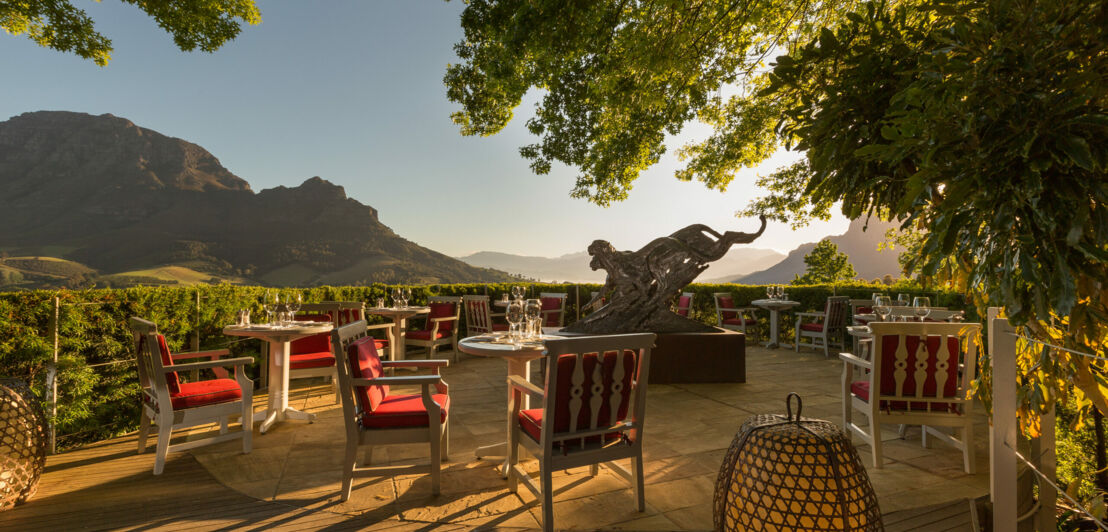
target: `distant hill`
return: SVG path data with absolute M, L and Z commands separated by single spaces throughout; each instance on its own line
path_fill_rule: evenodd
M 860 279 L 869 280 L 891 274 L 894 278 L 900 276 L 900 267 L 898 262 L 899 248 L 878 252 L 878 245 L 884 241 L 887 229 L 898 226 L 894 223 L 883 222 L 875 218 L 871 218 L 866 229 L 867 222 L 863 219 L 853 220 L 844 234 L 825 238 L 837 245 L 840 251 L 847 254 Z M 782 284 L 791 282 L 797 275 L 801 275 L 807 270 L 803 258 L 815 248 L 816 243 L 807 243 L 796 248 L 778 263 L 766 269 L 734 278 L 730 282 L 749 284 Z
M 203 278 L 302 286 L 323 284 L 473 282 L 510 280 L 506 273 L 474 267 L 404 239 L 378 220 L 376 210 L 346 196 L 344 189 L 316 176 L 293 188 L 279 187 L 254 193 L 247 182 L 231 173 L 211 154 L 198 145 L 149 130 L 116 116 L 54 111 L 24 113 L 0 124 L 0 232 L 0 250 L 8 255 L 58 257 L 79 263 L 104 275 L 192 280 Z M 15 277 L 13 266 L 6 266 L 7 278 Z
M 549 282 L 581 282 L 604 283 L 606 273 L 602 270 L 594 271 L 589 267 L 590 257 L 586 252 L 573 253 L 551 258 L 532 256 L 525 256 L 489 251 L 481 251 L 458 259 L 474 266 L 497 269 L 526 277 Z M 773 250 L 736 246 L 718 261 L 711 263 L 708 269 L 697 278 L 697 282 L 715 282 L 711 279 L 730 278 L 773 265 L 786 256 Z

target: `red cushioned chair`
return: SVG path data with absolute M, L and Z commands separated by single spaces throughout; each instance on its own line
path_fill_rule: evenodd
M 683 292 L 679 297 L 674 312 L 679 315 L 685 317 L 689 317 L 693 303 L 695 292 Z
M 290 343 L 289 366 L 289 380 L 322 377 L 327 377 L 333 385 L 336 405 L 341 402 L 335 357 L 331 351 L 330 332 L 297 339 Z M 340 311 L 321 314 L 297 313 L 296 321 L 332 322 L 338 328 L 346 313 Z M 370 329 L 383 331 L 387 338 L 392 334 L 392 324 L 381 324 L 366 327 Z M 389 339 L 375 339 L 377 350 L 387 349 Z
M 567 293 L 545 293 L 540 293 L 541 311 L 543 318 L 543 327 L 564 327 L 565 305 L 568 295 Z
M 333 330 L 331 336 L 333 352 L 346 354 L 338 367 L 346 434 L 346 447 L 341 495 L 344 502 L 350 497 L 354 477 L 379 476 L 409 471 L 423 466 L 371 467 L 373 445 L 430 442 L 432 492 L 437 495 L 440 490 L 440 462 L 447 459 L 449 452 L 449 418 L 450 400 L 447 386 L 437 371 L 450 363 L 445 360 L 380 361 L 374 338 L 367 335 L 365 321 L 358 321 Z M 431 375 L 383 376 L 385 368 L 430 368 Z M 390 385 L 419 385 L 421 393 L 404 395 L 390 393 Z M 365 451 L 360 466 L 357 462 L 358 449 Z
M 833 296 L 827 298 L 824 312 L 817 312 L 797 313 L 794 349 L 798 353 L 801 346 L 823 349 L 826 357 L 830 357 L 830 346 L 834 345 L 841 349 L 845 349 L 848 296 Z M 804 343 L 803 338 L 810 338 L 810 342 Z
M 433 358 L 438 346 L 451 345 L 453 358 L 456 363 L 458 350 L 457 345 L 457 335 L 462 301 L 462 297 L 448 296 L 433 296 L 428 298 L 428 305 L 431 311 L 426 316 L 425 327 L 421 330 L 407 331 L 405 343 L 409 346 L 423 347 L 427 349 L 427 359 Z
M 152 422 L 158 426 L 158 439 L 153 473 L 159 476 L 163 471 L 168 452 L 184 450 L 242 437 L 244 454 L 251 452 L 253 424 L 252 399 L 253 383 L 245 374 L 243 367 L 254 362 L 251 357 L 221 358 L 230 354 L 228 350 L 219 350 L 173 354 L 154 323 L 137 317 L 131 317 L 129 323 L 134 339 L 143 402 L 138 441 L 138 453 L 143 453 Z M 220 423 L 219 434 L 211 437 L 170 445 L 173 429 Z M 182 382 L 177 371 L 198 371 L 206 369 L 212 371 L 218 378 L 192 382 Z M 239 417 L 241 424 L 241 431 L 228 432 L 231 417 Z M 207 361 L 177 364 L 178 361 L 199 358 Z M 226 371 L 230 366 L 234 368 L 234 378 Z
M 509 376 L 511 429 L 508 450 L 509 490 L 516 492 L 520 481 L 542 501 L 542 522 L 545 530 L 554 530 L 552 472 L 587 465 L 594 477 L 601 463 L 632 484 L 638 510 L 645 510 L 642 453 L 646 396 L 651 350 L 656 339 L 653 333 L 576 337 L 546 341 L 546 377 L 542 390 L 520 376 Z M 541 489 L 519 463 L 519 448 L 522 444 L 539 461 Z M 542 407 L 533 409 L 522 409 L 523 393 L 542 398 Z M 614 461 L 631 458 L 631 472 Z
M 756 315 L 757 307 L 736 307 L 732 293 L 713 293 L 717 316 L 717 324 L 721 328 L 739 331 L 757 338 L 758 332 L 758 323 Z
M 928 447 L 928 435 L 938 437 L 963 451 L 965 471 L 972 475 L 976 469 L 973 436 L 972 400 L 965 397 L 975 376 L 981 326 L 977 324 L 876 322 L 870 325 L 873 335 L 873 352 L 869 361 L 848 353 L 838 355 L 844 361 L 842 399 L 844 427 L 871 445 L 875 468 L 883 467 L 880 426 L 884 424 L 923 425 L 923 445 Z M 868 417 L 868 431 L 853 421 L 852 414 L 856 409 Z M 935 426 L 952 427 L 959 430 L 959 437 L 937 430 Z M 855 369 L 861 369 L 861 380 L 855 380 Z
M 470 336 L 490 333 L 500 331 L 506 331 L 510 328 L 507 323 L 494 323 L 492 318 L 495 314 L 491 313 L 489 296 L 481 295 L 466 295 L 462 297 L 462 305 L 465 310 L 466 328 L 466 334 Z

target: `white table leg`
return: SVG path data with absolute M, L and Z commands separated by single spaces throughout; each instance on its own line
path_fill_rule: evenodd
M 263 413 L 265 417 L 259 429 L 260 433 L 265 434 L 276 422 L 291 419 L 305 420 L 311 422 L 315 420 L 315 414 L 305 413 L 288 406 L 288 384 L 289 378 L 288 357 L 290 342 L 270 342 L 269 379 L 268 387 L 267 410 Z
M 399 316 L 393 316 L 393 334 L 394 344 L 392 347 L 392 360 L 397 361 L 405 360 L 405 352 L 406 348 L 405 344 L 404 327 L 404 319 Z
M 769 348 L 775 348 L 779 347 L 778 338 L 779 340 L 779 332 L 778 311 L 773 309 L 769 309 L 770 315 L 770 338 L 760 343 Z

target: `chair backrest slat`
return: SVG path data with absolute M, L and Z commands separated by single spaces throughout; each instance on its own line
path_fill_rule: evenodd
M 543 292 L 539 295 L 542 306 L 542 320 L 543 326 L 550 327 L 562 327 L 564 324 L 564 317 L 567 297 L 568 293 L 559 293 Z
M 354 301 L 327 301 L 319 303 L 306 303 L 301 306 L 300 311 L 304 313 L 327 314 L 331 319 L 334 326 L 339 327 L 358 321 L 365 320 L 365 306 L 364 302 Z
M 492 332 L 492 327 L 489 297 L 484 295 L 466 295 L 462 297 L 467 330 L 467 335 L 484 334 Z
M 973 401 L 965 400 L 965 394 L 975 377 L 981 326 L 977 324 L 930 322 L 878 322 L 872 324 L 874 353 L 871 359 L 874 365 L 875 390 L 871 390 L 871 400 L 890 401 L 909 410 L 948 410 L 952 404 L 959 404 L 962 412 L 967 412 Z
M 845 328 L 846 322 L 846 315 L 849 299 L 847 296 L 832 296 L 827 299 L 825 310 L 826 319 L 825 326 L 829 333 L 841 331 Z
M 332 351 L 336 354 L 336 365 L 339 381 L 343 411 L 343 416 L 346 421 L 347 436 L 356 438 L 360 418 L 364 413 L 354 395 L 353 377 L 349 364 L 348 347 L 361 338 L 368 337 L 367 324 L 364 320 L 354 322 L 331 330 Z

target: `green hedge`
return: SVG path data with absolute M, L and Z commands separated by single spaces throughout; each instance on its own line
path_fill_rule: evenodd
M 146 287 L 76 291 L 31 291 L 0 293 L 0 375 L 25 379 L 45 398 L 45 376 L 54 351 L 52 322 L 55 296 L 60 300 L 59 319 L 58 407 L 56 423 L 60 447 L 101 439 L 136 429 L 139 416 L 139 388 L 126 318 L 135 314 L 156 322 L 174 351 L 189 350 L 198 336 L 200 349 L 228 347 L 235 356 L 260 356 L 258 341 L 229 338 L 221 333 L 223 326 L 233 321 L 238 309 L 249 308 L 254 316 L 262 316 L 261 299 L 267 288 L 227 285 L 191 287 Z M 423 304 L 430 295 L 486 294 L 495 300 L 515 285 L 526 285 L 530 297 L 543 292 L 568 292 L 566 322 L 576 321 L 578 309 L 600 285 L 590 284 L 499 283 L 412 286 L 414 304 Z M 821 309 L 826 296 L 836 294 L 867 299 L 873 291 L 931 295 L 934 305 L 964 308 L 964 300 L 959 294 L 929 292 L 910 285 L 888 286 L 859 283 L 786 287 L 790 298 L 802 303 L 798 311 Z M 743 305 L 765 296 L 765 287 L 728 284 L 695 284 L 685 289 L 696 293 L 692 317 L 707 323 L 716 323 L 712 292 L 730 291 L 736 295 L 736 302 Z M 305 302 L 334 300 L 371 302 L 386 296 L 391 286 L 376 284 L 368 286 L 294 289 L 302 294 Z M 783 333 L 791 335 L 789 324 L 782 324 Z M 970 319 L 977 317 L 972 309 L 966 309 Z M 250 368 L 256 378 L 259 365 Z

